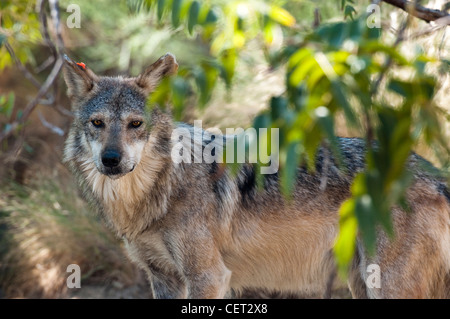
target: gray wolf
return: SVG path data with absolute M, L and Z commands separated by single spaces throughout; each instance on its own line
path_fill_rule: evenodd
M 322 169 L 325 153 L 323 148 L 318 151 L 316 172 L 312 174 L 299 166 L 292 200 L 287 202 L 280 193 L 277 173 L 264 176 L 263 190 L 256 189 L 255 168 L 250 164 L 242 164 L 236 177 L 218 163 L 174 163 L 171 159 L 171 132 L 178 126 L 167 113 L 156 108 L 147 112 L 145 106 L 147 97 L 153 92 L 162 78 L 176 73 L 178 65 L 173 55 L 167 53 L 137 77 L 102 77 L 66 58 L 64 75 L 75 116 L 65 145 L 64 160 L 77 177 L 87 199 L 99 211 L 113 231 L 124 240 L 131 260 L 147 272 L 155 298 L 221 298 L 229 296 L 228 291 L 240 292 L 247 288 L 305 293 L 320 296 L 326 288 L 329 275 L 336 268 L 332 250 L 338 231 L 338 208 L 350 195 L 350 185 L 355 174 L 364 169 L 364 141 L 354 138 L 339 138 L 340 145 L 346 167 L 345 174 L 334 163 L 326 170 Z M 449 193 L 443 181 L 420 169 L 422 158 L 412 153 L 407 166 L 414 175 L 414 180 L 407 192 L 407 199 L 411 212 L 406 212 L 397 206 L 392 209 L 395 238 L 391 241 L 383 231 L 379 231 L 375 257 L 368 256 L 360 239 L 347 282 L 354 298 L 450 298 L 450 218 Z M 379 265 L 381 272 L 381 288 L 369 288 L 366 283 L 367 276 L 366 267 L 369 263 Z M 208 134 L 201 134 L 192 141 L 205 146 L 213 140 Z M 323 174 L 327 177 L 326 187 L 320 187 Z

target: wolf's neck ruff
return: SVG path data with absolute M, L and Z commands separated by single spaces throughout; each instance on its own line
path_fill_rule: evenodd
M 159 172 L 163 166 L 163 162 L 154 154 L 152 144 L 150 140 L 144 149 L 142 158 L 133 171 L 118 179 L 112 179 L 107 176 L 100 173 L 96 167 L 92 157 L 82 159 L 79 165 L 82 172 L 91 188 L 94 195 L 105 204 L 110 204 L 114 205 L 120 202 L 127 204 L 136 203 L 143 199 L 145 192 L 152 188 Z
M 80 175 L 86 182 L 86 190 L 93 195 L 96 200 L 103 208 L 104 214 L 108 222 L 117 232 L 119 236 L 125 236 L 129 238 L 133 238 L 147 227 L 155 220 L 162 216 L 167 210 L 168 196 L 160 196 L 157 198 L 149 198 L 149 193 L 156 195 L 160 192 L 154 191 L 158 183 L 164 182 L 166 176 L 161 176 L 161 171 L 165 174 L 171 174 L 168 171 L 171 163 L 166 161 L 160 155 L 158 156 L 154 147 L 157 137 L 151 136 L 143 151 L 141 159 L 133 171 L 117 179 L 112 179 L 107 176 L 100 173 L 97 168 L 92 158 L 87 154 L 74 164 Z M 170 184 L 164 186 L 170 188 Z M 168 191 L 166 195 L 171 194 Z

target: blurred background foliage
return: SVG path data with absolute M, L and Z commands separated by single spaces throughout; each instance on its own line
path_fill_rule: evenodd
M 164 80 L 149 100 L 149 107 L 156 105 L 170 109 L 176 119 L 189 122 L 200 117 L 208 124 L 220 127 L 271 127 L 280 129 L 280 164 L 281 190 L 289 198 L 298 165 L 306 166 L 314 174 L 316 152 L 319 147 L 329 148 L 337 163 L 342 164 L 338 136 L 356 136 L 366 139 L 366 158 L 367 170 L 357 175 L 352 186 L 352 195 L 340 209 L 340 233 L 335 249 L 340 271 L 344 275 L 355 249 L 357 233 L 361 235 L 369 252 L 374 252 L 378 225 L 393 236 L 389 210 L 396 205 L 406 206 L 404 195 L 411 179 L 404 167 L 411 150 L 418 151 L 440 168 L 445 177 L 448 170 L 448 107 L 450 54 L 445 25 L 424 33 L 429 27 L 426 23 L 380 1 L 380 28 L 368 28 L 374 16 L 367 12 L 370 1 L 337 0 L 333 1 L 294 0 L 288 1 L 236 0 L 113 0 L 109 1 L 59 0 L 65 50 L 73 59 L 84 62 L 98 74 L 109 75 L 123 74 L 136 76 L 149 64 L 167 52 L 174 52 L 180 66 L 178 75 Z M 0 122 L 5 130 L 12 120 L 20 116 L 23 82 L 13 84 L 17 70 L 11 69 L 16 62 L 6 48 L 6 42 L 14 51 L 17 59 L 36 74 L 36 78 L 43 81 L 48 73 L 48 48 L 43 39 L 35 0 L 7 0 L 0 3 L 0 70 L 4 74 L 0 89 Z M 17 163 L 17 153 L 26 152 L 31 159 L 39 148 L 26 139 L 22 144 L 29 147 L 11 154 L 10 147 L 21 132 L 20 127 L 12 138 L 2 142 L 3 162 Z M 65 23 L 71 14 L 65 10 L 71 4 L 78 4 L 81 10 L 81 28 L 68 28 Z M 422 1 L 422 5 L 445 10 L 445 1 Z M 24 129 L 41 125 L 36 117 L 31 117 Z M 68 102 L 60 91 L 56 102 L 67 108 Z M 12 196 L 0 199 L 0 204 L 11 206 Z M 66 117 L 53 123 L 63 127 L 70 121 Z M 59 155 L 62 139 L 55 139 Z M 47 108 L 45 112 L 52 118 L 56 114 Z M 51 35 L 55 32 L 49 22 Z M 43 136 L 51 134 L 43 129 Z

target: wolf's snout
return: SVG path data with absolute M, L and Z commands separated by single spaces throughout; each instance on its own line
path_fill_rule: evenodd
M 102 156 L 102 162 L 104 166 L 111 168 L 118 166 L 121 160 L 121 158 L 120 154 L 116 151 L 110 150 L 108 150 L 104 152 Z

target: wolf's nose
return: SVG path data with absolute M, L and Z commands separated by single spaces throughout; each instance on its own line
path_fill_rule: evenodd
M 119 153 L 115 151 L 107 150 L 109 151 L 105 151 L 102 156 L 102 162 L 104 166 L 111 168 L 118 166 L 120 162 L 121 158 Z

